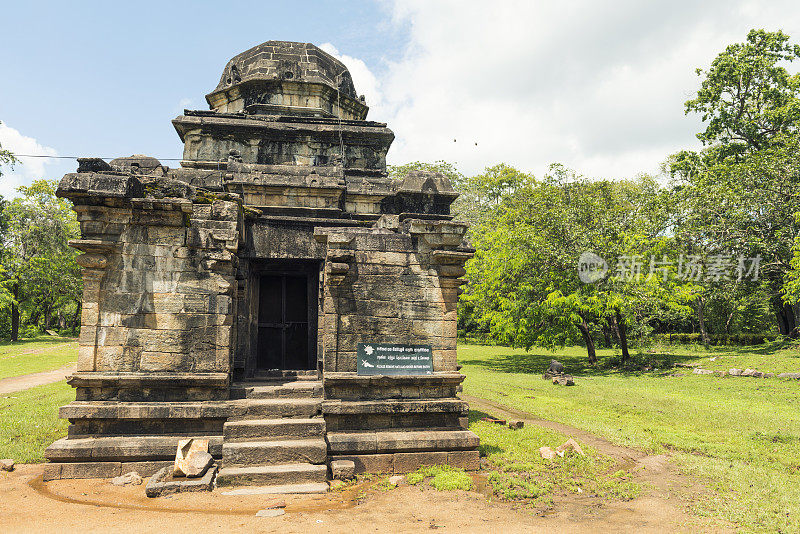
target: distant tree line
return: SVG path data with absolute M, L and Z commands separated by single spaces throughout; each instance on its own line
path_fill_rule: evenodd
M 703 78 L 696 97 L 686 103 L 686 113 L 700 113 L 707 129 L 697 135 L 705 147 L 699 152 L 685 150 L 667 157 L 664 166 L 667 184 L 645 175 L 624 180 L 590 179 L 556 163 L 540 178 L 501 163 L 476 176 L 463 176 L 450 163 L 416 163 L 390 168 L 397 178 L 416 168 L 446 173 L 461 193 L 453 211 L 472 226 L 468 233 L 477 254 L 467 265 L 467 283 L 459 307 L 459 333 L 520 347 L 584 344 L 590 361 L 596 362 L 595 346 L 618 346 L 625 364 L 631 341 L 653 338 L 741 344 L 759 343 L 777 336 L 799 337 L 800 309 L 800 76 L 788 72 L 785 66 L 800 57 L 800 49 L 783 33 L 751 30 L 745 42 L 731 45 L 714 60 L 709 69 L 696 71 Z M 590 252 L 587 274 L 599 274 L 588 283 L 579 276 L 579 258 Z M 599 277 L 603 265 L 605 260 L 609 272 Z
M 0 198 L 0 318 L 0 339 L 13 340 L 37 335 L 48 330 L 68 335 L 77 335 L 80 323 L 82 285 L 79 268 L 75 260 L 79 253 L 68 246 L 68 241 L 79 236 L 79 227 L 69 202 L 55 197 L 57 182 L 42 179 L 17 189 L 19 195 L 11 201 Z M 0 164 L 11 166 L 18 162 L 12 153 L 0 147 Z

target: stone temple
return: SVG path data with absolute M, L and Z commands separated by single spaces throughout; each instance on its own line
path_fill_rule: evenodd
M 64 176 L 57 194 L 73 201 L 82 236 L 70 244 L 81 251 L 84 291 L 77 373 L 69 378 L 77 400 L 61 408 L 60 417 L 70 420 L 68 435 L 48 447 L 45 479 L 109 477 L 135 470 L 146 477 L 173 461 L 180 438 L 208 438 L 210 453 L 218 460 L 220 484 L 284 485 L 325 483 L 334 460 L 352 461 L 356 472 L 407 472 L 427 464 L 448 464 L 469 469 L 479 468 L 478 437 L 467 429 L 467 404 L 456 396 L 463 379 L 456 361 L 456 306 L 465 263 L 474 253 L 464 241 L 466 225 L 452 220 L 450 205 L 458 195 L 442 174 L 416 172 L 397 180 L 387 177 L 385 158 L 394 136 L 386 124 L 366 120 L 368 108 L 343 64 L 312 44 L 268 41 L 230 59 L 217 86 L 206 98 L 211 110 L 186 112 L 172 121 L 185 149 L 179 168 L 168 168 L 152 157 L 132 156 L 107 162 L 96 158 L 80 159 L 78 171 Z M 429 368 L 422 372 L 382 372 L 358 359 L 382 344 L 427 355 Z

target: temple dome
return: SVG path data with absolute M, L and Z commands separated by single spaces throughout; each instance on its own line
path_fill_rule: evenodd
M 334 100 L 347 100 L 342 105 L 343 118 L 365 118 L 367 108 L 364 104 L 363 97 L 359 98 L 348 70 L 343 63 L 313 44 L 283 41 L 268 41 L 235 56 L 227 63 L 217 86 L 206 98 L 211 108 L 218 111 L 255 113 L 259 114 L 292 109 L 296 115 L 303 108 L 323 108 L 328 115 L 333 115 L 332 104 Z M 297 89 L 304 86 L 309 87 L 313 86 L 326 88 L 324 99 L 328 101 L 327 106 L 315 101 L 305 102 L 303 97 L 311 97 L 321 91 Z M 241 97 L 243 102 L 235 102 Z

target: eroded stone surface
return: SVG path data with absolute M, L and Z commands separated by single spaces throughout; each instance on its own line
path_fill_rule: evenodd
M 76 401 L 63 408 L 60 415 L 70 420 L 69 436 L 48 448 L 47 457 L 62 464 L 47 466 L 46 477 L 119 476 L 127 464 L 145 464 L 149 473 L 170 457 L 178 441 L 195 435 L 210 439 L 214 458 L 243 446 L 221 447 L 222 440 L 259 440 L 258 428 L 282 435 L 289 446 L 260 448 L 281 458 L 256 458 L 266 466 L 281 461 L 327 464 L 324 431 L 389 431 L 400 434 L 365 451 L 357 439 L 335 452 L 340 455 L 373 455 L 353 462 L 356 470 L 368 465 L 383 468 L 382 451 L 388 451 L 390 470 L 402 471 L 435 461 L 476 465 L 477 438 L 463 433 L 468 406 L 456 396 L 462 379 L 456 362 L 457 306 L 465 263 L 474 252 L 465 240 L 466 225 L 451 219 L 450 206 L 458 195 L 444 175 L 416 170 L 396 181 L 388 177 L 385 157 L 395 135 L 385 124 L 367 120 L 368 105 L 358 94 L 344 65 L 311 44 L 269 41 L 230 59 L 216 88 L 207 97 L 211 110 L 187 110 L 172 122 L 185 148 L 180 168 L 170 168 L 150 156 L 135 155 L 106 162 L 97 158 L 80 158 L 78 172 L 63 177 L 57 194 L 73 202 L 82 235 L 70 244 L 82 252 L 83 298 L 77 372 L 70 382 L 76 389 Z M 432 346 L 434 375 L 425 377 L 356 377 L 356 346 L 365 339 Z M 306 289 L 288 299 L 300 320 L 282 318 L 278 331 L 304 324 L 277 361 L 262 355 L 284 341 L 269 333 L 259 315 L 261 284 L 265 275 L 301 276 Z M 312 388 L 249 388 L 230 385 L 266 373 L 274 367 L 320 371 L 324 382 Z M 238 425 L 223 434 L 226 421 L 324 417 L 324 425 Z M 181 473 L 201 472 L 210 459 L 206 454 L 195 465 L 184 458 Z M 427 441 L 410 434 L 429 427 L 446 434 Z M 302 441 L 318 431 L 312 455 Z

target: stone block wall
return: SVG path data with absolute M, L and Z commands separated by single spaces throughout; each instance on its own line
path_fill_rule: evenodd
M 192 187 L 163 178 L 119 173 L 77 173 L 64 176 L 57 193 L 72 200 L 81 228 L 81 238 L 70 244 L 83 252 L 77 259 L 83 270 L 84 294 L 77 371 L 69 381 L 76 389 L 76 401 L 62 408 L 59 416 L 70 420 L 69 437 L 55 442 L 45 453 L 52 461 L 63 464 L 47 468 L 63 475 L 66 464 L 76 464 L 67 470 L 76 476 L 108 467 L 95 465 L 98 461 L 124 463 L 128 461 L 165 460 L 174 453 L 174 441 L 186 435 L 201 435 L 220 440 L 229 396 L 229 379 L 235 336 L 237 250 L 243 238 L 242 206 L 236 197 L 215 198 L 198 194 Z M 109 452 L 100 458 L 97 447 Z
M 101 198 L 101 190 L 84 205 L 73 181 L 85 179 L 79 175 L 68 175 L 61 184 L 60 193 L 73 199 L 83 237 L 72 244 L 84 252 L 77 261 L 83 266 L 84 290 L 78 373 L 228 373 L 230 367 L 235 302 L 235 253 L 241 239 L 241 211 L 238 203 L 230 200 L 208 200 L 194 204 L 191 198 Z M 138 180 L 133 176 L 119 180 Z
M 324 353 L 324 371 L 356 372 L 356 349 L 359 342 L 379 342 L 384 338 L 396 343 L 415 344 L 428 344 L 432 346 L 434 372 L 456 372 L 457 304 L 464 264 L 472 255 L 470 249 L 460 248 L 467 225 L 448 221 L 427 221 L 409 219 L 400 224 L 396 216 L 383 216 L 374 229 L 335 228 L 317 229 L 316 237 L 327 245 L 324 279 L 322 330 Z
M 327 246 L 322 285 L 322 329 L 324 406 L 329 458 L 352 460 L 358 471 L 408 472 L 426 464 L 443 463 L 474 470 L 479 466 L 478 437 L 466 428 L 467 404 L 455 395 L 464 377 L 457 371 L 456 350 L 456 309 L 464 263 L 473 252 L 462 244 L 466 225 L 454 222 L 407 219 L 401 222 L 399 216 L 383 215 L 372 228 L 335 228 L 317 229 L 315 236 Z M 408 344 L 431 344 L 433 353 L 433 374 L 422 376 L 357 376 L 356 356 L 358 342 L 384 342 Z

